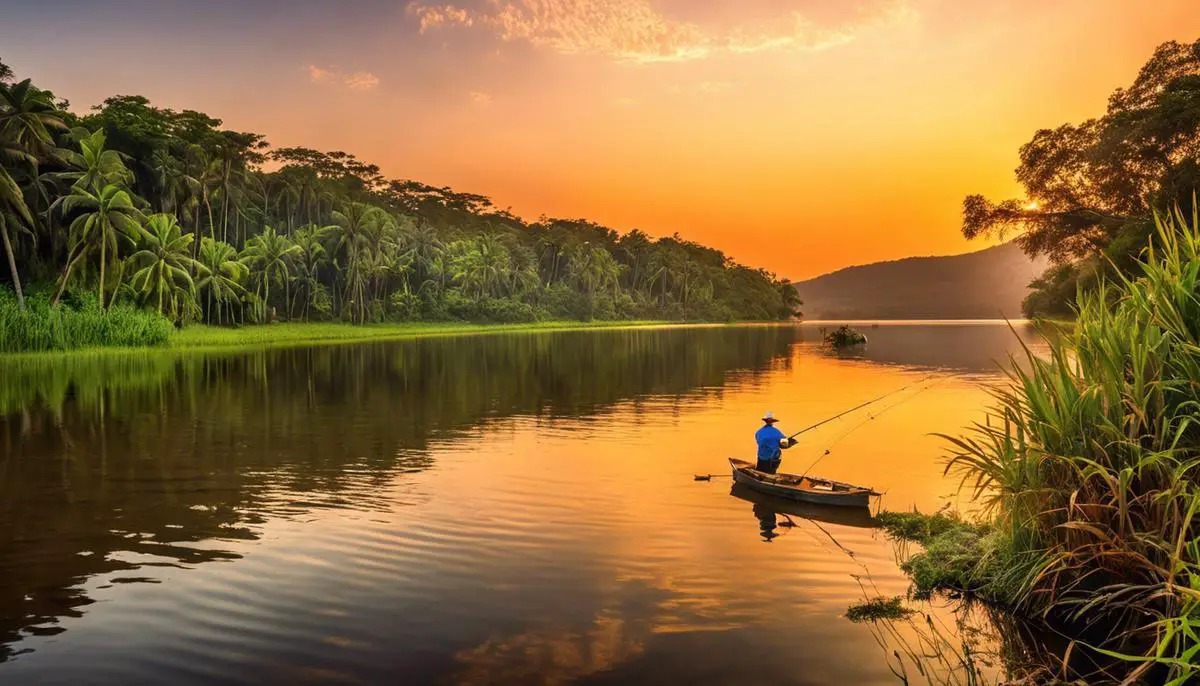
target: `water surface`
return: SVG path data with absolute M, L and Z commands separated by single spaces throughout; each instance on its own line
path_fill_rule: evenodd
M 142 353 L 0 359 L 0 683 L 495 683 L 898 684 L 890 651 L 917 636 L 845 620 L 846 607 L 867 595 L 904 593 L 908 583 L 895 565 L 895 548 L 860 515 L 820 516 L 730 489 L 729 479 L 693 482 L 693 473 L 727 473 L 726 456 L 751 457 L 758 416 L 771 409 L 791 431 L 908 383 L 917 387 L 812 433 L 786 455 L 785 468 L 800 472 L 828 449 L 814 473 L 885 490 L 884 507 L 934 509 L 955 499 L 956 483 L 942 474 L 943 443 L 928 433 L 955 430 L 980 417 L 998 360 L 1019 348 L 1017 334 L 1000 324 L 865 325 L 871 343 L 861 351 L 838 355 L 820 347 L 818 325 L 479 335 L 239 353 Z M 951 604 L 919 606 L 952 635 L 959 617 Z

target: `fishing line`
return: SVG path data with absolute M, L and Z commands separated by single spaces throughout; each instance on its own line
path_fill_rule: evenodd
M 868 401 L 862 403 L 807 427 L 787 437 L 788 439 L 792 439 L 851 413 L 881 401 L 900 392 L 925 383 L 933 379 L 937 382 L 935 374 L 929 374 L 921 379 L 911 382 Z M 714 478 L 731 475 L 705 474 L 694 474 L 694 481 L 709 481 Z M 863 422 L 851 428 L 848 432 L 837 439 L 834 444 L 830 444 L 830 448 L 851 431 L 860 427 L 864 423 L 890 409 L 893 405 L 874 415 Z M 821 457 L 830 453 L 828 448 Z M 809 468 L 815 465 L 815 461 Z M 804 475 L 808 474 L 806 469 Z
M 791 439 L 858 410 L 878 402 L 886 398 L 923 383 L 935 377 L 931 374 L 919 380 L 911 382 L 875 398 L 862 403 L 792 434 L 787 438 Z
M 864 425 L 900 405 L 907 402 L 921 393 L 937 385 L 949 377 L 944 377 L 935 380 L 922 388 L 918 388 L 914 393 L 897 401 L 874 414 L 869 416 L 860 422 L 850 427 L 828 444 L 826 448 L 804 471 L 800 476 L 805 477 L 813 467 L 831 453 L 833 447 Z M 928 381 L 932 377 L 927 377 L 924 381 Z M 908 386 L 918 385 L 915 383 Z

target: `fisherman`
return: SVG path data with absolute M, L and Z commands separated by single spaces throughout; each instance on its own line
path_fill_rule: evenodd
M 781 451 L 795 445 L 797 441 L 793 438 L 789 438 L 773 425 L 778 421 L 769 410 L 763 417 L 764 426 L 759 429 L 755 435 L 757 446 L 757 470 L 770 474 L 775 474 L 781 462 Z

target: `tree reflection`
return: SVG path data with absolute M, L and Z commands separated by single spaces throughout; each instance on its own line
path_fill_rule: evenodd
M 642 330 L 480 336 L 265 351 L 248 354 L 150 353 L 27 357 L 0 361 L 0 659 L 8 659 L 22 635 L 52 631 L 61 618 L 78 616 L 89 601 L 83 582 L 103 574 L 138 580 L 135 570 L 162 564 L 186 568 L 208 561 L 238 557 L 227 543 L 255 539 L 263 522 L 327 507 L 385 510 L 398 504 L 384 489 L 404 474 L 434 468 L 429 443 L 453 438 L 491 419 L 518 416 L 581 417 L 601 412 L 617 403 L 649 397 L 679 397 L 720 388 L 731 374 L 756 376 L 790 362 L 789 351 L 799 334 L 791 327 Z

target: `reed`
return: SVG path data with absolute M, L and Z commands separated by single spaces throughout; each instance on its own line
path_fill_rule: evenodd
M 85 296 L 55 305 L 44 295 L 34 295 L 27 299 L 25 310 L 19 307 L 12 292 L 5 288 L 0 288 L 0 353 L 32 352 L 102 347 L 131 346 L 163 346 L 169 341 L 174 329 L 169 320 L 159 314 L 118 303 L 102 313 L 93 296 Z
M 986 420 L 953 438 L 947 471 L 956 472 L 992 516 L 992 535 L 978 544 L 971 579 L 982 595 L 1029 614 L 1090 627 L 1089 643 L 1100 651 L 1139 662 L 1134 678 L 1156 663 L 1171 683 L 1183 683 L 1200 675 L 1200 543 L 1196 539 L 1200 492 L 1196 484 L 1200 453 L 1200 217 L 1176 213 L 1156 218 L 1157 236 L 1145 254 L 1141 274 L 1077 296 L 1078 316 L 1072 327 L 1048 332 L 1049 355 L 1038 356 L 1027 350 L 1009 366 L 1010 383 L 993 390 L 995 403 Z

